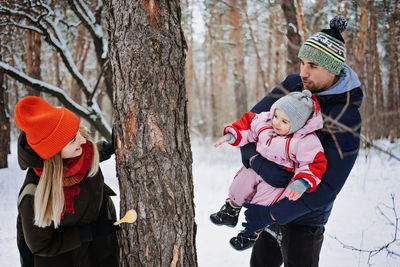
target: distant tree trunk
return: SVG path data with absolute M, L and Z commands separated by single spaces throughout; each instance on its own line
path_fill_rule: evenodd
M 362 84 L 366 84 L 365 81 L 365 59 L 367 39 L 368 19 L 368 0 L 361 0 L 360 3 L 361 15 L 360 13 L 359 32 L 359 37 L 357 43 L 357 47 L 356 54 L 353 61 L 354 63 L 354 67 L 355 71 L 358 75 Z
M 346 19 L 347 19 L 347 12 L 348 2 L 346 1 L 345 0 L 343 8 L 343 12 L 342 16 Z M 343 34 L 344 43 L 346 44 L 347 42 L 348 31 L 346 31 L 345 34 Z
M 181 25 L 180 1 L 171 0 L 149 1 L 121 1 L 111 0 L 108 4 L 108 25 L 110 37 L 109 55 L 111 68 L 113 74 L 114 100 L 114 131 L 116 143 L 116 158 L 117 174 L 120 184 L 121 214 L 134 207 L 138 213 L 138 220 L 134 224 L 124 225 L 119 239 L 121 247 L 121 266 L 197 266 L 195 242 L 196 229 L 193 196 L 192 157 L 188 130 L 187 101 L 184 74 L 186 45 Z
M 247 8 L 246 0 L 241 0 L 242 6 L 243 9 L 245 14 L 246 20 L 247 23 L 250 31 L 251 37 L 256 55 L 257 63 L 257 80 L 260 76 L 261 77 L 262 85 L 263 83 L 264 92 L 267 93 L 265 74 L 262 67 L 262 62 L 261 57 L 259 51 L 259 44 L 253 29 L 252 24 L 248 15 Z
M 40 79 L 41 73 L 40 69 L 41 63 L 40 55 L 41 43 L 40 36 L 39 34 L 32 31 L 27 31 L 26 34 L 26 71 L 27 75 L 31 77 L 36 79 Z M 40 92 L 31 88 L 27 87 L 28 95 L 40 96 Z
M 279 26 L 282 21 L 282 14 L 280 13 L 276 15 L 275 19 L 276 18 L 274 26 L 275 31 L 274 32 L 274 72 L 273 79 L 274 87 L 279 84 L 281 80 L 283 75 L 281 73 L 281 57 L 282 59 L 281 53 L 281 49 L 282 33 L 280 30 Z
M 300 68 L 298 57 L 298 53 L 301 43 L 301 37 L 299 33 L 298 28 L 296 13 L 296 9 L 294 4 L 294 0 L 283 0 L 281 4 L 282 9 L 286 20 L 286 24 L 287 32 L 286 30 L 287 44 L 287 52 L 286 71 L 286 75 L 300 72 L 299 71 L 299 66 Z
M 217 67 L 217 72 L 215 76 L 217 83 L 217 87 L 219 112 L 220 116 L 215 116 L 214 118 L 217 122 L 219 126 L 219 130 L 217 133 L 221 133 L 223 126 L 223 121 L 226 121 L 228 118 L 228 110 L 232 107 L 228 103 L 228 92 L 227 75 L 227 71 L 228 73 L 227 67 L 225 51 L 225 45 L 223 41 L 225 40 L 225 32 L 223 29 L 224 24 L 225 26 L 224 15 L 225 14 L 221 13 L 218 16 L 218 38 L 220 41 L 217 46 L 217 63 L 216 61 Z
M 387 0 L 383 0 L 389 27 L 389 52 L 390 56 L 389 67 L 389 79 L 387 95 L 387 109 L 391 114 L 388 119 L 387 127 L 391 129 L 389 134 L 393 141 L 398 135 L 397 131 L 399 122 L 399 91 L 399 79 L 398 75 L 400 75 L 399 67 L 398 52 L 398 47 L 395 34 L 396 30 L 396 22 L 398 25 L 398 0 L 394 0 L 394 3 L 389 5 Z
M 351 44 L 352 45 L 350 49 L 346 49 L 347 51 L 351 51 L 351 52 L 347 57 L 347 61 L 350 62 L 352 67 L 354 67 L 356 54 L 356 50 L 358 42 L 357 38 L 358 34 L 359 21 L 358 12 L 358 4 L 355 4 L 355 12 L 354 10 L 355 16 L 354 23 L 352 40 L 349 45 Z
M 242 23 L 242 16 L 238 4 L 238 0 L 229 0 L 229 4 L 230 8 L 229 12 L 229 23 L 231 27 L 230 33 L 230 37 L 233 44 L 232 50 L 233 64 L 234 90 L 236 109 L 236 118 L 240 118 L 244 113 L 248 111 L 247 104 L 247 91 L 246 91 L 244 75 L 245 75 L 244 68 L 244 55 L 243 46 Z
M 308 37 L 307 32 L 307 31 L 304 19 L 304 15 L 302 7 L 302 0 L 297 0 L 296 3 L 297 3 L 296 10 L 296 14 L 299 27 L 299 28 L 303 35 L 303 40 L 307 40 Z
M 275 84 L 271 78 L 272 68 L 272 63 L 273 55 L 272 57 L 273 51 L 272 39 L 273 34 L 275 15 L 273 12 L 270 17 L 268 18 L 269 22 L 268 25 L 269 32 L 268 30 L 267 49 L 267 68 L 266 72 L 267 78 L 267 82 L 268 92 L 272 90 L 273 89 Z
M 87 46 L 86 41 L 86 30 L 85 26 L 81 24 L 81 25 L 78 26 L 77 35 L 75 46 L 74 57 L 73 59 L 75 63 L 78 67 L 79 68 L 79 72 L 83 75 L 84 67 L 84 61 L 82 62 L 85 49 L 85 46 Z M 73 100 L 80 105 L 82 104 L 82 90 L 74 78 L 71 75 L 69 86 L 70 95 Z
M 214 31 L 213 27 L 214 21 L 214 15 L 215 17 L 214 8 L 215 6 L 213 2 L 210 6 L 209 29 L 208 27 L 209 32 L 209 36 L 208 43 L 209 43 L 208 50 L 209 75 L 209 82 L 211 93 L 211 114 L 219 114 L 218 98 L 218 94 L 217 90 L 219 90 L 215 84 L 215 80 L 214 65 L 215 61 L 214 59 L 215 55 L 214 36 Z M 211 132 L 211 136 L 215 138 L 220 136 L 220 132 L 221 126 L 217 120 L 212 119 L 211 122 L 212 127 Z
M 313 22 L 312 25 L 312 34 L 313 34 L 320 30 L 321 23 L 320 22 L 321 19 L 323 14 L 322 10 L 324 1 L 315 1 L 314 7 L 313 9 L 313 13 L 315 17 Z
M 10 120 L 8 108 L 8 99 L 7 94 L 8 96 L 6 85 L 4 72 L 0 69 L 0 168 L 8 168 L 8 155 L 10 152 Z M 2 60 L 2 53 L 0 53 L 0 60 Z M 3 50 L 1 47 L 0 51 Z M 2 43 L 4 41 L 0 41 Z

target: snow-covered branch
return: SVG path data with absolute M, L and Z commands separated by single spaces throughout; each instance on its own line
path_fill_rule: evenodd
M 78 0 L 68 0 L 69 4 L 70 4 L 71 8 L 77 16 L 83 23 L 92 36 L 94 42 L 96 53 L 98 59 L 100 64 L 103 64 L 106 59 L 107 55 L 107 46 L 105 40 L 104 42 L 104 37 L 102 29 L 100 17 L 102 10 L 102 1 L 98 1 L 98 4 L 95 15 L 91 12 L 90 8 L 82 1 Z
M 48 93 L 57 98 L 64 106 L 72 111 L 86 120 L 98 130 L 101 134 L 107 138 L 111 138 L 111 128 L 105 120 L 98 105 L 96 101 L 92 101 L 90 105 L 86 109 L 79 105 L 75 102 L 60 88 L 47 83 L 40 80 L 35 79 L 28 76 L 24 73 L 16 69 L 5 63 L 0 61 L 0 70 L 2 70 L 8 75 L 12 77 L 16 80 L 36 90 L 43 92 Z
M 87 101 L 92 101 L 89 98 L 92 94 L 93 89 L 90 86 L 88 82 L 82 75 L 79 71 L 68 48 L 67 43 L 64 39 L 62 35 L 60 30 L 57 25 L 60 18 L 55 17 L 54 23 L 50 16 L 55 14 L 47 6 L 42 3 L 34 5 L 37 7 L 41 7 L 45 9 L 45 15 L 39 12 L 35 12 L 40 14 L 38 15 L 32 15 L 24 9 L 18 10 L 13 9 L 0 5 L 0 15 L 4 15 L 10 18 L 16 17 L 20 19 L 26 19 L 29 24 L 37 28 L 41 31 L 45 41 L 55 48 L 59 54 L 68 70 L 81 88 L 87 99 Z M 33 13 L 34 8 L 28 10 Z

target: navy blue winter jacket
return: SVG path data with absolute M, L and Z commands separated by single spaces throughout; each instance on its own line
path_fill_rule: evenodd
M 282 225 L 291 222 L 304 225 L 319 226 L 325 225 L 330 215 L 334 200 L 344 184 L 356 160 L 360 144 L 359 137 L 353 135 L 352 133 L 344 131 L 334 131 L 337 144 L 331 134 L 326 129 L 326 123 L 325 121 L 324 128 L 316 132 L 323 146 L 325 155 L 327 159 L 327 169 L 325 173 L 322 177 L 321 182 L 313 192 L 303 194 L 301 198 L 296 201 L 291 201 L 285 198 L 270 207 L 271 213 L 278 223 Z M 331 95 L 317 96 L 323 114 L 327 115 L 334 119 L 340 116 L 338 121 L 343 124 L 355 130 L 359 133 L 361 129 L 361 117 L 359 111 L 363 96 L 362 90 L 358 86 L 344 93 Z M 251 167 L 254 170 L 269 184 L 276 187 L 285 187 L 293 174 L 288 172 L 283 168 L 274 163 L 269 161 L 261 156 L 257 156 L 253 161 Z M 268 111 L 273 103 L 284 94 L 279 88 L 275 88 L 257 104 L 253 108 L 251 112 L 257 113 Z M 303 87 L 299 74 L 290 75 L 280 84 L 290 92 L 295 91 L 301 91 Z M 254 142 L 241 148 L 242 158 L 243 164 L 249 168 L 249 158 L 256 154 Z M 342 159 L 340 155 L 337 145 L 338 144 L 343 155 Z M 347 99 L 349 97 L 349 104 L 346 106 Z

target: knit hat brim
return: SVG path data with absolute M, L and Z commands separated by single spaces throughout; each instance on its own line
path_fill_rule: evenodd
M 298 55 L 299 57 L 303 57 L 308 59 L 316 63 L 325 68 L 329 71 L 336 75 L 339 75 L 343 67 L 344 63 L 339 61 L 335 59 L 323 52 L 315 48 L 308 45 L 304 44 L 301 48 Z
M 75 136 L 79 130 L 80 122 L 78 117 L 70 111 L 61 107 L 54 107 L 41 98 L 34 96 L 27 96 L 20 100 L 16 105 L 14 111 L 15 116 L 14 120 L 16 124 L 21 130 L 25 132 L 28 145 L 43 159 L 49 159 L 61 151 Z
M 76 135 L 79 129 L 80 122 L 78 118 L 75 114 L 68 110 L 64 108 L 60 108 L 61 112 L 61 117 L 59 122 L 57 126 L 51 134 L 37 144 L 33 144 L 30 140 L 27 134 L 27 139 L 28 143 L 31 147 L 40 157 L 44 159 L 48 159 L 52 157 L 61 151 Z M 65 127 L 68 125 L 70 127 Z

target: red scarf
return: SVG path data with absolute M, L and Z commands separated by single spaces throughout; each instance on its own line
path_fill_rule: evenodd
M 73 198 L 80 193 L 80 189 L 78 183 L 83 180 L 90 166 L 93 155 L 93 151 L 92 144 L 89 140 L 85 144 L 81 145 L 82 149 L 82 154 L 79 156 L 74 158 L 63 160 L 63 185 L 65 201 L 64 208 L 61 215 L 61 219 L 63 219 L 65 211 L 66 212 L 74 214 Z M 43 168 L 34 168 L 35 173 L 40 177 L 43 171 Z

